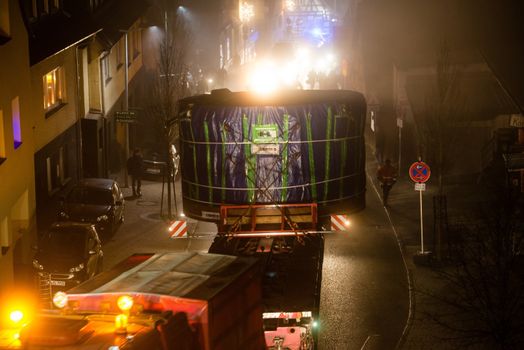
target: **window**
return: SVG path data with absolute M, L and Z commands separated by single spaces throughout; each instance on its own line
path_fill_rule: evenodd
M 0 164 L 1 164 L 6 160 L 5 145 L 5 139 L 4 128 L 3 113 L 1 109 L 0 112 Z
M 109 54 L 108 54 L 101 59 L 102 72 L 103 78 L 106 84 L 111 80 L 110 69 Z
M 16 98 L 12 100 L 12 126 L 13 132 L 14 148 L 17 149 L 22 143 L 21 129 L 20 110 L 19 103 L 19 99 L 17 96 Z
M 141 32 L 140 29 L 135 29 L 137 30 L 133 30 L 132 34 L 133 44 L 132 43 L 133 51 L 133 59 L 135 59 L 140 53 L 141 48 L 140 45 Z
M 50 72 L 43 76 L 43 86 L 44 104 L 44 108 L 46 111 L 50 111 L 60 106 L 65 103 L 65 82 L 64 71 L 62 67 L 58 67 Z
M 124 40 L 119 40 L 115 46 L 116 52 L 116 63 L 117 69 L 120 69 L 122 65 L 123 66 L 125 59 L 125 45 Z
M 7 217 L 4 217 L 0 223 L 0 243 L 2 256 L 6 254 L 10 246 L 10 238 L 9 233 L 8 222 Z
M 10 39 L 10 32 L 9 9 L 9 0 L 0 0 L 0 44 L 2 44 L 6 42 Z
M 46 159 L 47 190 L 50 195 L 56 192 L 69 180 L 67 170 L 68 169 L 67 162 L 67 150 L 66 146 L 61 146 L 57 152 Z

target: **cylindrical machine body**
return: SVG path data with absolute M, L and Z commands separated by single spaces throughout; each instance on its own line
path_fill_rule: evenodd
M 180 101 L 181 118 L 180 125 L 181 169 L 184 213 L 190 217 L 202 220 L 218 221 L 220 204 L 234 204 L 265 203 L 269 204 L 288 203 L 317 203 L 320 217 L 332 213 L 347 214 L 365 208 L 365 152 L 364 135 L 366 104 L 362 94 L 350 91 L 305 91 L 299 90 L 272 97 L 260 98 L 250 93 L 224 91 L 187 98 Z

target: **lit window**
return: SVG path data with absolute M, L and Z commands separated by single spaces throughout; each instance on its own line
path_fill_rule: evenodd
M 59 67 L 44 75 L 43 80 L 44 109 L 50 110 L 64 103 L 65 103 L 65 89 L 64 74 L 63 69 Z
M 16 149 L 22 144 L 21 127 L 20 112 L 19 99 L 17 96 L 16 98 L 12 100 L 12 126 L 13 130 L 14 148 Z

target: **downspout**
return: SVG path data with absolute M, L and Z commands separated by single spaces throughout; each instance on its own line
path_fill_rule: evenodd
M 83 117 L 81 111 L 83 110 L 80 105 L 80 94 L 82 90 L 81 81 L 80 76 L 84 73 L 80 71 L 79 54 L 79 44 L 75 48 L 75 57 L 76 73 L 77 91 L 75 101 L 77 108 L 76 134 L 77 141 L 76 145 L 77 161 L 77 181 L 83 177 L 83 149 L 82 136 L 81 121 Z

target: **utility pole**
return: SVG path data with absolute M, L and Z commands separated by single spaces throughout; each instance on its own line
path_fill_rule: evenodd
M 129 67 L 128 44 L 128 30 L 124 31 L 125 47 L 125 80 L 124 103 L 124 111 L 128 113 L 129 107 Z M 125 158 L 124 164 L 126 164 L 124 167 L 124 187 L 129 187 L 128 180 L 127 161 L 129 158 L 129 123 L 126 122 L 125 125 Z

